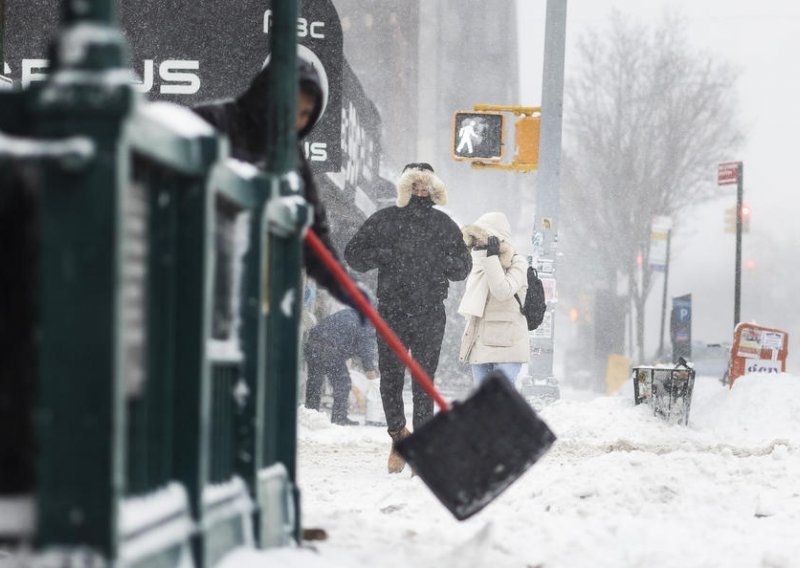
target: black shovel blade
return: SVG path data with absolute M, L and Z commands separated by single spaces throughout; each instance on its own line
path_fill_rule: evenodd
M 495 371 L 489 375 L 476 392 L 464 401 L 453 403 L 448 411 L 438 413 L 410 436 L 397 444 L 398 451 L 436 496 L 458 520 L 464 520 L 481 510 L 505 490 L 543 455 L 555 441 L 555 435 L 505 377 L 503 373 Z

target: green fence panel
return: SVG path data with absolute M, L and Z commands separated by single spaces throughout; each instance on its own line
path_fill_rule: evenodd
M 123 37 L 114 27 L 114 3 L 110 0 L 65 0 L 62 5 L 63 28 L 56 41 L 51 76 L 23 92 L 0 93 L 0 180 L 29 183 L 19 172 L 23 164 L 32 164 L 32 223 L 39 233 L 23 245 L 35 249 L 36 266 L 18 266 L 39 290 L 21 318 L 38 324 L 39 348 L 30 350 L 20 368 L 31 376 L 26 384 L 0 382 L 0 410 L 8 399 L 28 400 L 14 420 L 17 442 L 0 432 L 0 459 L 10 455 L 19 471 L 0 474 L 0 495 L 22 495 L 37 507 L 36 546 L 40 552 L 83 550 L 92 562 L 144 566 L 185 565 L 190 547 L 195 566 L 213 566 L 232 546 L 253 544 L 253 533 L 270 545 L 285 545 L 299 531 L 299 495 L 295 486 L 297 368 L 300 306 L 301 234 L 310 217 L 294 172 L 295 151 L 292 123 L 296 82 L 294 71 L 296 0 L 275 4 L 276 43 L 273 52 L 279 82 L 273 111 L 278 138 L 271 141 L 270 174 L 227 159 L 226 143 L 189 110 L 167 103 L 146 103 L 134 90 Z M 142 538 L 169 525 L 177 536 L 161 549 L 142 552 Z M 146 500 L 163 500 L 170 518 L 136 514 Z M 34 443 L 39 449 L 35 464 L 31 460 Z

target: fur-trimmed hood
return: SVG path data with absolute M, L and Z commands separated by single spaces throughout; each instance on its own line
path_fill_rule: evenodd
M 424 169 L 409 168 L 404 171 L 400 177 L 397 184 L 397 196 L 396 205 L 401 208 L 406 207 L 408 204 L 412 195 L 412 185 L 416 182 L 420 182 L 428 186 L 431 198 L 434 204 L 441 206 L 447 204 L 447 194 L 446 189 L 443 183 L 434 172 Z
M 500 250 L 499 259 L 502 267 L 506 269 L 510 267 L 515 252 L 511 243 L 500 235 L 477 224 L 472 224 L 462 228 L 463 239 L 468 248 L 472 250 L 481 250 L 486 248 L 488 244 L 488 236 L 497 236 L 500 240 Z

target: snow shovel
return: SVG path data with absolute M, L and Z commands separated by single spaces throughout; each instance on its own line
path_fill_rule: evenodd
M 442 411 L 397 445 L 397 449 L 417 474 L 458 520 L 464 520 L 481 510 L 505 490 L 544 454 L 557 438 L 500 371 L 490 374 L 478 390 L 463 402 L 455 402 L 450 406 L 435 388 L 431 379 L 418 362 L 409 355 L 408 351 L 313 232 L 308 229 L 305 239 L 313 251 L 353 299 L 360 311 L 374 326 L 376 330 L 409 369 L 413 377 L 433 399 Z

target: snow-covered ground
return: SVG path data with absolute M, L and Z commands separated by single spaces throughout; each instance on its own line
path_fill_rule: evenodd
M 225 568 L 254 565 L 297 566 L 407 568 L 532 567 L 563 568 L 606 567 L 742 567 L 787 568 L 800 566 L 800 377 L 785 374 L 743 376 L 730 391 L 713 378 L 697 377 L 689 426 L 671 425 L 652 415 L 650 406 L 634 406 L 630 381 L 617 396 L 590 397 L 567 392 L 566 398 L 544 409 L 541 415 L 559 438 L 548 454 L 491 505 L 464 523 L 456 521 L 410 470 L 390 477 L 385 471 L 389 441 L 384 429 L 364 426 L 348 427 L 331 425 L 327 415 L 301 409 L 298 475 L 303 497 L 303 526 L 325 528 L 329 539 L 308 544 L 302 549 L 265 552 L 239 551 L 226 558 Z

